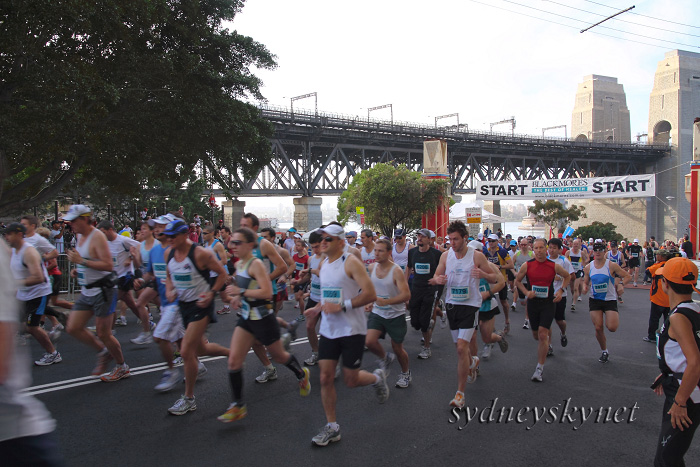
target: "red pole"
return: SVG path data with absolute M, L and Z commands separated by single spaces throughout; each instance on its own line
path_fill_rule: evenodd
M 700 244 L 700 229 L 697 228 L 700 223 L 700 162 L 691 162 L 691 171 L 690 216 L 690 224 L 689 228 L 690 232 L 690 240 L 693 245 L 693 249 L 696 253 L 697 258 L 698 247 Z

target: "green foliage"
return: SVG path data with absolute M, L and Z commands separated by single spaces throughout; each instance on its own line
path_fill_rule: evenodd
M 134 195 L 164 179 L 182 188 L 200 162 L 217 181 L 235 191 L 237 186 L 231 173 L 247 178 L 269 162 L 271 155 L 268 139 L 273 129 L 255 107 L 242 101 L 251 98 L 261 99 L 261 81 L 251 73 L 251 68 L 268 69 L 276 67 L 275 58 L 261 43 L 224 28 L 223 21 L 232 21 L 243 5 L 243 0 L 149 0 L 88 2 L 84 0 L 54 0 L 47 2 L 8 0 L 0 3 L 0 184 L 0 215 L 26 210 L 55 198 L 64 189 L 95 181 L 116 194 Z
M 542 222 L 551 227 L 556 227 L 559 233 L 563 233 L 567 224 L 574 221 L 587 217 L 584 211 L 586 207 L 574 205 L 566 209 L 561 202 L 554 200 L 545 200 L 547 201 L 536 200 L 533 205 L 527 209 L 532 214 L 534 214 L 538 222 Z
M 339 222 L 346 223 L 359 205 L 365 208 L 365 224 L 375 227 L 388 236 L 393 235 L 393 230 L 399 226 L 410 230 L 420 228 L 422 213 L 433 211 L 439 202 L 448 202 L 446 194 L 449 187 L 449 181 L 423 179 L 420 173 L 412 171 L 403 166 L 395 167 L 390 164 L 378 164 L 374 167 L 363 171 L 354 177 L 347 190 L 342 193 L 338 200 Z
M 599 239 L 605 239 L 608 241 L 614 240 L 619 242 L 619 241 L 623 240 L 623 236 L 615 231 L 616 227 L 613 223 L 603 223 L 595 220 L 592 224 L 580 227 L 574 231 L 574 236 L 586 239 L 590 238 Z

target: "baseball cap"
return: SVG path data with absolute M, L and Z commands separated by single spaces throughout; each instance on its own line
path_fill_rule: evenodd
M 401 237 L 405 235 L 405 230 L 403 229 L 395 229 L 394 232 L 394 237 Z
M 429 231 L 428 229 L 430 238 L 436 238 L 436 235 L 434 231 L 430 230 Z
M 24 225 L 20 223 L 16 222 L 13 222 L 6 227 L 5 232 L 6 233 L 17 232 L 26 233 L 26 229 Z
M 498 236 L 495 234 L 490 234 L 488 237 L 489 240 L 494 240 L 498 241 Z
M 345 234 L 347 238 L 348 237 L 357 237 L 357 232 L 355 231 L 350 231 Z
M 427 229 L 421 229 L 416 233 L 419 235 L 421 235 L 430 238 L 430 231 Z
M 517 246 L 517 244 L 518 244 L 516 240 L 511 240 L 510 243 L 511 246 Z
M 303 238 L 300 234 L 297 233 L 292 237 L 296 239 L 301 239 Z
M 483 245 L 477 240 L 473 240 L 468 243 L 468 246 L 478 251 L 482 251 L 483 247 Z
M 81 216 L 85 216 L 91 214 L 91 209 L 84 205 L 80 204 L 76 204 L 71 206 L 68 212 L 64 217 L 64 220 L 68 221 L 72 221 Z
M 589 242 L 593 242 L 595 240 L 592 238 L 593 237 L 589 238 Z
M 599 242 L 598 242 L 593 245 L 593 251 L 606 251 L 606 247 L 603 243 Z
M 287 231 L 290 232 L 295 233 L 298 231 L 293 227 L 292 227 Z
M 639 241 L 636 237 L 633 242 L 634 243 L 639 243 Z
M 481 233 L 478 233 L 477 238 L 478 240 L 482 240 L 484 237 L 483 233 L 479 232 Z
M 328 234 L 332 236 L 339 237 L 343 236 L 344 232 L 344 228 L 336 224 L 331 224 L 327 226 L 320 229 L 321 232 Z M 296 230 L 293 231 L 296 232 Z
M 617 242 L 615 240 L 611 240 L 610 242 L 610 246 L 612 247 L 616 247 L 617 246 Z
M 167 224 L 166 228 L 163 233 L 163 235 L 170 236 L 175 236 L 181 234 L 185 234 L 189 232 L 189 228 L 187 224 L 183 221 L 178 219 L 171 222 Z
M 167 214 L 158 217 L 154 219 L 151 219 L 147 222 L 150 227 L 154 227 L 157 224 L 162 225 L 166 225 L 175 220 L 177 219 L 171 214 Z
M 656 272 L 657 275 L 662 275 L 667 281 L 680 284 L 692 285 L 694 290 L 698 293 L 700 293 L 696 287 L 698 276 L 698 268 L 692 261 L 685 258 L 676 257 L 670 259 L 660 268 Z

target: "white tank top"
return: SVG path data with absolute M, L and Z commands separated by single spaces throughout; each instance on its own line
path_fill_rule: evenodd
M 360 249 L 361 255 L 362 260 L 367 270 L 369 266 L 369 264 L 375 263 L 375 257 L 374 250 L 370 251 L 372 252 L 367 253 L 365 248 L 363 245 Z
M 31 300 L 37 298 L 46 296 L 51 294 L 51 287 L 47 271 L 40 259 L 40 263 L 45 282 L 29 286 L 19 286 L 16 296 L 18 300 L 25 301 Z M 30 276 L 28 267 L 24 264 L 24 256 L 28 248 L 34 248 L 26 242 L 19 251 L 12 249 L 12 255 L 10 264 L 14 278 L 19 281 L 27 279 Z
M 141 246 L 137 242 L 121 235 L 119 235 L 112 241 L 108 241 L 111 254 L 112 255 L 113 269 L 117 274 L 118 277 L 122 277 L 128 274 L 133 275 L 134 272 L 133 263 L 128 261 L 130 258 L 130 248 L 132 244 L 135 245 Z
M 183 261 L 178 262 L 174 257 L 167 263 L 167 268 L 169 272 L 174 286 L 177 290 L 179 301 L 186 302 L 191 302 L 199 300 L 199 296 L 210 291 L 209 283 L 205 279 L 187 255 Z
M 393 279 L 394 270 L 399 265 L 393 264 L 385 278 L 380 278 L 376 275 L 380 264 L 376 264 L 372 272 L 370 277 L 374 285 L 377 297 L 388 299 L 397 296 L 400 292 Z M 375 303 L 373 309 L 374 313 L 386 319 L 393 319 L 406 313 L 406 307 L 404 302 L 397 304 L 380 306 Z
M 346 274 L 345 267 L 346 253 L 331 263 L 327 258 L 322 262 L 321 289 L 321 303 L 334 303 L 342 306 L 345 300 L 351 299 L 359 295 L 360 289 L 357 283 Z M 367 321 L 363 307 L 348 309 L 344 312 L 324 314 L 321 321 L 320 334 L 325 337 L 331 339 L 355 335 L 367 335 Z
M 81 294 L 87 297 L 95 296 L 101 293 L 101 289 L 98 287 L 88 289 L 84 286 L 97 281 L 111 274 L 111 271 L 102 271 L 83 266 L 79 264 L 77 266 L 77 274 L 78 284 L 81 285 Z M 82 258 L 86 260 L 94 260 L 96 259 L 89 256 L 90 244 L 93 236 L 98 229 L 93 229 L 91 233 L 84 240 L 81 245 L 79 245 L 80 241 L 76 242 L 76 246 L 75 248 Z
M 217 242 L 220 242 L 219 239 L 214 239 L 211 244 L 206 244 L 204 245 L 205 247 L 213 252 L 217 259 L 217 260 L 221 260 L 221 259 L 218 254 L 214 249 Z M 210 277 L 218 277 L 218 273 L 215 272 L 210 270 Z M 228 272 L 228 265 L 223 265 L 224 269 Z
M 399 253 L 397 250 L 397 246 L 395 243 L 392 250 L 392 254 L 393 262 L 397 265 L 403 270 L 405 270 L 408 262 L 408 257 L 409 247 L 408 243 L 406 243 L 403 250 Z
M 446 264 L 446 268 L 447 282 L 445 286 L 446 294 L 445 302 L 455 305 L 465 305 L 477 307 L 481 306 L 482 300 L 479 290 L 479 281 L 471 275 L 474 265 L 474 249 L 468 247 L 466 254 L 463 258 L 457 259 L 454 249 L 449 249 Z
M 312 274 L 310 284 L 310 299 L 318 303 L 320 302 L 321 296 L 321 284 L 319 276 L 315 274 Z M 315 255 L 309 259 L 309 269 L 318 269 L 323 257 Z

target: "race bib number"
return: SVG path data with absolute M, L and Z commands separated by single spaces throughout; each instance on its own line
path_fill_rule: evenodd
M 631 257 L 636 258 L 640 255 L 637 253 L 631 253 Z
M 300 271 L 304 269 L 304 265 L 303 263 L 296 262 L 295 261 L 296 271 Z
M 461 302 L 467 301 L 469 297 L 469 287 L 451 287 L 450 290 L 451 297 L 454 301 Z
M 112 255 L 112 259 L 113 267 L 116 267 L 117 265 L 117 257 L 113 256 Z
M 429 274 L 430 272 L 430 264 L 428 263 L 415 263 L 414 268 L 416 274 Z
M 312 282 L 311 285 L 311 290 L 316 294 L 320 294 L 321 288 L 320 283 L 316 282 Z
M 321 298 L 323 303 L 329 303 L 343 306 L 343 299 L 342 288 L 338 287 L 328 287 L 322 289 L 322 294 Z
M 485 285 L 480 285 L 479 287 L 479 291 L 482 292 L 486 292 L 487 290 Z
M 167 278 L 166 265 L 165 263 L 153 263 L 153 270 L 155 277 L 164 282 Z
M 77 269 L 77 277 L 78 283 L 81 287 L 87 285 L 85 279 L 85 274 L 84 267 L 79 265 Z
M 538 298 L 547 298 L 549 293 L 549 287 L 547 286 L 538 286 L 532 285 L 532 289 L 535 293 L 535 297 Z
M 594 293 L 600 294 L 604 294 L 607 293 L 608 289 L 608 284 L 606 281 L 605 283 L 599 284 L 593 284 L 593 287 Z
M 189 289 L 193 287 L 192 275 L 188 273 L 186 274 L 176 274 L 171 275 L 173 281 L 176 288 L 181 289 Z
M 405 265 L 400 265 L 401 270 L 404 271 L 405 271 L 406 267 Z
M 578 271 L 580 268 L 580 262 L 576 261 L 572 261 L 571 264 L 575 271 Z
M 381 306 L 379 305 L 375 302 L 374 308 L 376 309 L 383 310 L 390 310 L 390 306 L 388 305 L 383 305 Z M 381 295 L 377 294 L 377 298 L 389 299 L 389 296 L 385 295 Z
M 250 307 L 247 301 L 243 300 L 241 304 L 241 309 L 240 314 L 241 312 L 241 318 L 246 319 L 248 319 L 250 315 Z

